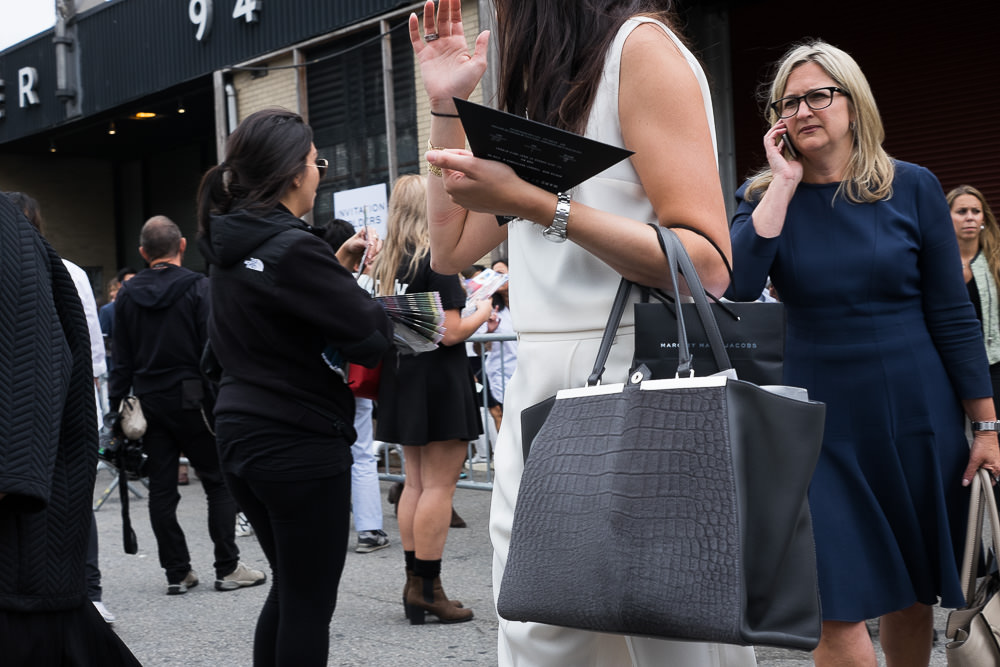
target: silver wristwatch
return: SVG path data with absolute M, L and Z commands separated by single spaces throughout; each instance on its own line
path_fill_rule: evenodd
M 543 236 L 548 240 L 555 243 L 561 243 L 567 240 L 567 226 L 570 209 L 570 204 L 571 200 L 569 194 L 561 192 L 557 194 L 557 204 L 555 214 L 552 223 L 543 232 Z
M 996 421 L 974 421 L 970 423 L 972 432 L 983 431 L 993 431 L 995 432 L 1000 431 L 1000 422 Z

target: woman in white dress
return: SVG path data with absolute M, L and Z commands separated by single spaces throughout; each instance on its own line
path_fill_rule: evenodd
M 505 418 L 498 438 L 490 524 L 494 550 L 494 594 L 499 590 L 522 469 L 519 412 L 563 388 L 586 384 L 620 277 L 668 289 L 666 264 L 650 221 L 676 229 L 709 290 L 720 295 L 729 283 L 726 265 L 730 252 L 726 214 L 717 167 L 711 99 L 702 69 L 672 28 L 668 3 L 661 0 L 496 0 L 500 61 L 500 105 L 502 109 L 634 151 L 634 155 L 567 193 L 556 195 L 526 183 L 501 163 L 477 159 L 464 150 L 465 138 L 452 97 L 467 99 L 484 73 L 489 33 L 480 34 L 470 55 L 462 25 L 460 0 L 427 1 L 422 19 L 411 14 L 409 30 L 431 108 L 428 199 L 432 265 L 437 272 L 456 273 L 508 239 L 512 313 L 519 332 L 518 367 L 505 394 Z M 500 619 L 498 655 L 500 665 L 669 665 L 686 667 L 755 665 L 753 648 L 617 636 Z M 603 376 L 608 383 L 624 381 L 632 356 L 635 335 L 628 308 Z M 518 218 L 505 226 L 498 226 L 495 214 Z

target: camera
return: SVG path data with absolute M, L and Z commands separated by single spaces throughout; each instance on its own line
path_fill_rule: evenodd
M 125 437 L 118 426 L 119 414 L 111 412 L 104 416 L 104 424 L 99 431 L 99 440 L 98 457 L 105 461 L 126 475 L 128 479 L 138 479 L 146 477 L 147 455 L 143 452 L 141 440 L 131 440 Z

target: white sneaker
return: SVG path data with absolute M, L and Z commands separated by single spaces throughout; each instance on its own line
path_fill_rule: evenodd
M 388 537 L 384 531 L 380 529 L 358 532 L 358 538 L 356 552 L 361 553 L 367 553 L 385 548 L 389 546 L 390 542 Z
M 230 574 L 220 579 L 216 579 L 215 584 L 216 591 L 228 591 L 237 589 L 243 587 L 250 587 L 263 584 L 266 580 L 266 575 L 261 571 L 250 568 L 243 563 L 239 562 L 236 569 Z
M 92 603 L 101 615 L 106 623 L 112 624 L 116 621 L 116 617 L 109 611 L 101 601 L 92 601 Z
M 252 526 L 243 512 L 238 512 L 236 516 L 236 521 L 235 536 L 240 537 L 245 537 L 254 535 L 254 531 Z

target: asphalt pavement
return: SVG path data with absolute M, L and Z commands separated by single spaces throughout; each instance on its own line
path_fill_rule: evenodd
M 365 554 L 356 553 L 353 532 L 331 627 L 328 665 L 351 667 L 430 667 L 444 665 L 496 665 L 497 622 L 492 603 L 491 568 L 492 551 L 488 534 L 489 492 L 477 489 L 458 488 L 454 505 L 469 527 L 449 531 L 441 577 L 448 594 L 476 612 L 473 621 L 444 626 L 429 619 L 424 626 L 410 626 L 403 613 L 401 595 L 405 577 L 403 556 L 392 506 L 385 501 L 389 481 L 382 481 L 384 527 L 392 543 L 387 549 Z M 166 579 L 158 563 L 155 540 L 149 526 L 145 487 L 132 483 L 144 497 L 131 496 L 130 505 L 133 526 L 138 538 L 139 553 L 126 555 L 122 548 L 120 504 L 116 490 L 97 513 L 105 605 L 118 617 L 113 627 L 144 666 L 241 667 L 252 665 L 252 645 L 255 622 L 270 584 L 229 592 L 215 591 L 212 548 L 208 535 L 205 495 L 194 474 L 189 486 L 181 487 L 182 498 L 178 512 L 201 584 L 184 595 L 166 596 Z M 812 664 L 809 652 L 757 648 L 758 664 L 764 667 L 798 667 Z M 255 536 L 236 538 L 244 563 L 270 573 Z M 98 472 L 95 500 L 114 478 L 109 470 Z M 943 641 L 935 645 L 931 666 L 946 666 Z M 938 608 L 935 623 L 942 637 L 946 613 Z

